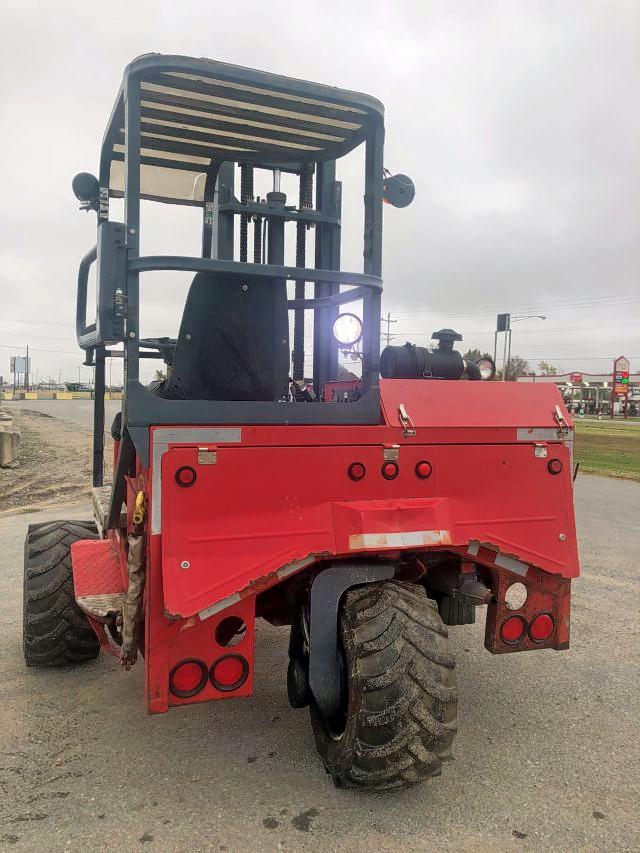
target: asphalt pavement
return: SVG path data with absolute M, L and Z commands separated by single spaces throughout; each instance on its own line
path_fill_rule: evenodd
M 43 415 L 53 417 L 89 429 L 93 429 L 93 401 L 79 398 L 70 400 L 26 400 L 2 401 L 2 409 L 10 414 L 13 409 L 23 409 L 39 412 Z M 121 400 L 105 400 L 105 430 L 109 430 L 116 413 L 121 410 Z
M 372 794 L 335 790 L 316 755 L 307 713 L 289 708 L 286 695 L 287 630 L 260 625 L 258 638 L 255 697 L 193 706 L 149 717 L 143 707 L 141 664 L 127 674 L 114 659 L 102 656 L 96 662 L 71 670 L 32 670 L 24 667 L 21 648 L 22 546 L 27 524 L 54 518 L 89 517 L 86 505 L 1 517 L 0 590 L 0 849 L 33 851 L 84 850 L 229 851 L 638 850 L 640 820 L 638 542 L 640 483 L 579 475 L 575 490 L 584 575 L 573 586 L 571 650 L 564 652 L 544 651 L 493 657 L 483 649 L 483 615 L 476 625 L 451 629 L 458 665 L 460 716 L 453 761 L 444 766 L 443 776 L 399 794 Z

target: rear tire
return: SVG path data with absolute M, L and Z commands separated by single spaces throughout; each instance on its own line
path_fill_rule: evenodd
M 355 588 L 346 593 L 340 611 L 340 626 L 345 677 L 344 704 L 341 718 L 326 720 L 312 701 L 311 718 L 317 746 L 326 768 L 337 786 L 386 790 L 407 787 L 441 774 L 442 762 L 451 757 L 450 749 L 457 727 L 457 693 L 453 657 L 450 652 L 447 629 L 439 616 L 436 603 L 428 598 L 423 587 L 404 582 L 383 582 Z
M 23 647 L 26 666 L 61 666 L 75 664 L 96 658 L 101 645 L 86 616 L 76 603 L 75 599 L 71 561 L 71 545 L 78 540 L 99 538 L 94 522 L 80 521 L 55 521 L 29 526 L 25 543 L 23 602 Z

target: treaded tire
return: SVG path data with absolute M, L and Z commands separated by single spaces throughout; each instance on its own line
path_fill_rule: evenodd
M 77 540 L 98 538 L 97 528 L 91 521 L 54 521 L 29 526 L 25 541 L 23 603 L 23 647 L 26 666 L 60 666 L 71 665 L 96 658 L 100 649 L 99 641 L 85 615 L 75 602 L 70 547 Z
M 447 629 L 439 616 L 436 603 L 427 598 L 424 588 L 415 584 L 399 582 L 383 582 L 355 588 L 346 593 L 340 611 L 340 625 L 347 700 L 338 734 L 332 732 L 332 722 L 324 719 L 315 705 L 311 704 L 311 717 L 317 748 L 329 773 L 337 786 L 386 790 L 407 787 L 441 774 L 441 763 L 452 756 L 450 750 L 457 727 L 457 693 L 453 658 L 450 652 Z

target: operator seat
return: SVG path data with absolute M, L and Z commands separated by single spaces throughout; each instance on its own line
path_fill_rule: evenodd
M 170 399 L 238 401 L 277 401 L 286 395 L 289 371 L 289 331 L 286 284 L 283 280 L 223 273 L 197 273 L 191 285 L 185 306 L 170 376 L 157 391 L 158 395 Z

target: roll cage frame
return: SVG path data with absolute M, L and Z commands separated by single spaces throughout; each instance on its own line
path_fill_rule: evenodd
M 76 327 L 78 343 L 86 353 L 85 363 L 95 367 L 93 486 L 103 485 L 105 358 L 123 357 L 122 441 L 114 482 L 112 517 L 116 519 L 125 476 L 132 464 L 134 447 L 144 466 L 149 462 L 149 427 L 153 425 L 280 424 L 376 424 L 380 422 L 379 379 L 384 129 L 382 104 L 369 96 L 217 62 L 152 54 L 135 59 L 127 68 L 103 140 L 100 159 L 97 244 L 82 258 L 78 279 Z M 362 342 L 362 398 L 351 403 L 323 402 L 316 403 L 248 401 L 170 400 L 157 397 L 139 382 L 139 358 L 163 358 L 162 341 L 139 339 L 140 273 L 159 270 L 216 272 L 238 277 L 256 277 L 266 286 L 275 281 L 314 282 L 313 298 L 288 299 L 288 309 L 314 310 L 313 383 L 319 401 L 324 383 L 337 378 L 338 346 L 330 333 L 340 305 L 361 299 L 364 332 Z M 271 99 L 260 90 L 295 101 L 295 109 L 314 110 L 314 104 L 354 110 L 363 115 L 361 128 L 346 139 L 314 152 L 276 147 L 229 156 L 221 149 L 206 168 L 202 201 L 167 199 L 141 194 L 141 166 L 145 163 L 184 169 L 180 161 L 157 160 L 142 152 L 141 109 L 143 82 L 160 74 L 209 75 L 241 90 L 247 99 L 256 98 L 256 109 L 265 109 Z M 202 256 L 140 256 L 140 198 L 202 205 Z M 341 213 L 341 183 L 336 180 L 336 159 L 364 143 L 365 149 L 363 274 L 340 271 Z M 235 163 L 298 174 L 312 163 L 316 179 L 314 208 L 295 209 L 237 200 L 234 191 Z M 234 258 L 235 218 L 252 214 L 266 219 L 273 235 L 281 234 L 265 264 L 242 262 Z M 316 229 L 314 266 L 310 268 L 284 265 L 284 222 L 302 222 Z M 98 260 L 96 323 L 86 324 L 86 309 L 89 268 Z M 124 160 L 124 189 L 120 194 L 110 189 L 110 168 L 115 159 Z M 109 196 L 124 196 L 124 223 L 109 222 Z M 122 154 L 115 154 L 114 139 L 124 136 Z M 109 348 L 122 341 L 121 351 Z M 172 150 L 183 150 L 173 142 Z

